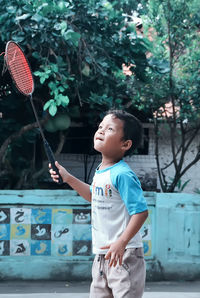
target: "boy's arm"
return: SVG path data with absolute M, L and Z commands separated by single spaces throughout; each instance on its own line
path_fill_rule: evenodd
M 67 183 L 76 191 L 80 194 L 79 195 L 88 201 L 91 202 L 91 198 L 90 185 L 86 183 L 85 183 L 73 176 L 74 175 L 69 174 L 68 179 L 66 182 Z
M 110 266 L 116 266 L 118 261 L 121 266 L 122 262 L 123 256 L 126 246 L 128 243 L 140 229 L 148 216 L 148 212 L 146 209 L 146 211 L 132 215 L 131 219 L 130 219 L 129 223 L 124 231 L 116 242 L 104 247 L 101 248 L 104 249 L 109 249 L 105 257 L 105 259 L 110 259 Z
M 91 198 L 90 185 L 86 183 L 83 182 L 72 175 L 63 167 L 56 161 L 55 164 L 59 171 L 59 173 L 61 176 L 63 180 L 63 182 L 69 184 L 73 189 L 79 193 L 79 195 L 90 202 L 91 202 Z M 51 165 L 49 165 L 50 169 L 50 173 L 52 178 L 55 182 L 59 182 L 58 181 L 59 176 L 56 173 L 51 167 Z

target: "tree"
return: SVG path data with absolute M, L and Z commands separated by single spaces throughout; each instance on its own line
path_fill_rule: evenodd
M 152 49 L 149 55 L 148 84 L 139 84 L 138 88 L 139 96 L 133 97 L 133 103 L 137 104 L 138 108 L 148 111 L 152 110 L 155 132 L 155 153 L 160 184 L 163 192 L 173 192 L 178 188 L 182 190 L 188 181 L 181 185 L 181 182 L 184 175 L 192 166 L 200 160 L 200 142 L 195 147 L 195 142 L 200 131 L 200 103 L 199 99 L 200 91 L 200 62 L 199 58 L 200 54 L 199 13 L 200 13 L 198 1 L 194 0 L 187 1 L 183 0 L 171 1 L 173 0 L 161 1 L 149 0 L 147 6 L 147 15 L 143 16 L 144 29 L 152 41 Z M 162 162 L 160 158 L 160 142 L 162 138 L 163 130 L 163 126 L 169 133 L 170 137 L 168 141 L 171 148 L 171 160 Z M 168 177 L 168 171 L 169 167 L 173 167 L 174 173 L 173 177 Z M 192 150 L 193 152 L 193 158 L 187 161 L 187 153 Z
M 124 106 L 129 100 L 129 84 L 122 70 L 122 63 L 134 65 L 132 70 L 138 80 L 145 80 L 145 69 L 147 65 L 145 53 L 148 47 L 148 40 L 137 38 L 134 26 L 125 22 L 124 13 L 129 13 L 134 7 L 133 3 L 126 0 L 121 1 L 91 0 L 58 1 L 42 0 L 32 1 L 18 0 L 2 1 L 1 2 L 0 25 L 0 50 L 4 52 L 6 41 L 11 40 L 18 42 L 25 52 L 35 75 L 35 90 L 33 96 L 35 104 L 40 116 L 41 122 L 45 124 L 46 129 L 52 133 L 61 131 L 58 148 L 54 145 L 53 149 L 58 153 L 62 150 L 69 122 L 63 128 L 63 121 L 56 121 L 59 117 L 68 116 L 73 121 L 93 124 L 105 110 L 112 106 L 119 107 Z M 0 94 L 0 111 L 4 114 L 1 121 L 0 132 L 2 137 L 0 143 L 0 163 L 2 182 L 1 187 L 8 188 L 37 187 L 37 180 L 33 178 L 43 173 L 41 160 L 45 158 L 44 154 L 38 144 L 39 137 L 34 118 L 28 101 L 20 95 L 15 93 L 11 87 L 11 80 L 7 72 L 2 79 Z M 38 161 L 36 152 L 41 155 Z M 1 64 L 3 69 L 3 58 Z

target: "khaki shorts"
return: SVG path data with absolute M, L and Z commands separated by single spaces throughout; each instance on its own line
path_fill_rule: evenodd
M 126 249 L 123 258 L 123 264 L 115 267 L 109 267 L 109 260 L 105 260 L 103 255 L 96 255 L 94 261 L 92 269 L 92 278 L 93 278 L 90 290 L 90 298 L 141 298 L 143 294 L 144 290 L 146 274 L 146 268 L 144 259 L 143 248 L 129 248 L 131 249 Z

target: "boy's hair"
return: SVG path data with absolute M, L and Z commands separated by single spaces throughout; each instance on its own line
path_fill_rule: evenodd
M 142 138 L 143 130 L 142 125 L 138 119 L 136 117 L 129 113 L 123 110 L 118 110 L 112 109 L 108 111 L 107 110 L 106 115 L 108 115 L 110 114 L 117 118 L 123 121 L 124 123 L 124 128 L 123 126 L 124 132 L 124 140 L 132 140 L 132 145 L 130 149 L 126 151 L 124 156 L 126 156 L 131 155 L 136 148 L 140 145 Z

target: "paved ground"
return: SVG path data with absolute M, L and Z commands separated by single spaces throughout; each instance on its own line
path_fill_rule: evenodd
M 89 298 L 89 282 L 79 282 L 49 281 L 41 281 L 37 282 L 29 281 L 0 281 L 0 298 Z M 145 292 L 142 298 L 200 298 L 200 282 L 197 281 L 193 282 L 147 282 Z

